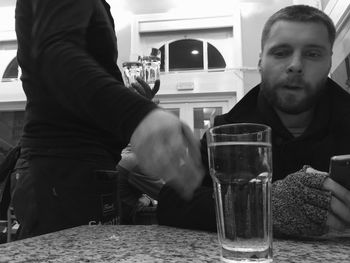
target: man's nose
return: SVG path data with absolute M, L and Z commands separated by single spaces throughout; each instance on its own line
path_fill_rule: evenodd
M 287 73 L 294 73 L 301 74 L 303 71 L 303 63 L 302 58 L 301 56 L 296 54 L 297 55 L 292 56 L 289 64 L 287 68 Z

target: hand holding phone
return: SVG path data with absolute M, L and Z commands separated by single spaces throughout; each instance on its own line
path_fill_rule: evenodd
M 350 154 L 346 154 L 348 155 L 339 155 L 331 157 L 330 163 L 330 167 L 329 172 L 331 180 L 332 179 L 344 187 L 350 190 Z

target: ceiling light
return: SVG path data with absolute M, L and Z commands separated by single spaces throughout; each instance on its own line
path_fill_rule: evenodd
M 191 54 L 196 55 L 200 54 L 199 53 L 199 51 L 197 50 L 193 50 L 192 49 Z

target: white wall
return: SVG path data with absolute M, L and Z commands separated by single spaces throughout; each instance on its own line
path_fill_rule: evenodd
M 15 39 L 15 21 L 14 14 L 15 6 L 13 5 L 11 6 L 0 6 L 0 41 L 10 39 Z
M 324 10 L 327 5 L 329 1 L 330 0 L 321 0 L 322 9 Z
M 350 0 L 329 0 L 324 10 L 332 19 L 335 25 L 337 30 L 337 34 L 333 49 L 333 58 L 331 72 L 334 72 L 337 68 L 343 61 L 350 52 Z

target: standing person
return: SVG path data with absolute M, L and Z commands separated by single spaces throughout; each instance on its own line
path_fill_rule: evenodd
M 16 165 L 14 173 L 12 201 L 16 217 L 20 224 L 19 238 L 29 237 L 92 222 L 104 222 L 112 219 L 115 212 L 112 199 L 114 178 L 103 177 L 95 170 L 114 170 L 120 158 L 120 153 L 129 141 L 141 167 L 151 176 L 160 177 L 169 182 L 186 198 L 190 197 L 194 188 L 200 183 L 201 179 L 199 150 L 189 129 L 174 116 L 161 110 L 152 102 L 125 88 L 120 71 L 116 64 L 118 53 L 114 25 L 109 6 L 104 0 L 17 0 L 16 9 L 16 28 L 18 47 L 17 59 L 22 71 L 21 81 L 27 98 L 25 124 L 21 143 L 21 153 Z M 169 172 L 163 178 L 164 171 Z
M 305 5 L 294 5 L 282 9 L 271 16 L 265 24 L 262 35 L 259 65 L 261 76 L 261 83 L 254 88 L 226 114 L 216 117 L 214 126 L 242 122 L 264 123 L 272 128 L 273 172 L 272 202 L 273 220 L 274 235 L 317 236 L 336 230 L 342 230 L 350 225 L 350 192 L 327 176 L 330 158 L 334 155 L 350 153 L 350 95 L 328 77 L 331 66 L 332 49 L 335 38 L 335 28 L 330 18 L 320 10 Z M 212 184 L 208 170 L 202 186 L 197 189 L 192 200 L 185 201 L 174 193 L 170 187 L 166 186 L 160 191 L 158 210 L 158 219 L 160 224 L 216 231 L 216 226 Z M 208 168 L 206 137 L 202 141 L 202 155 L 203 163 Z

